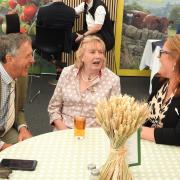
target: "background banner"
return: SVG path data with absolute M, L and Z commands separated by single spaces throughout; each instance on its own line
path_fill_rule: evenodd
M 144 48 L 148 39 L 157 39 L 161 40 L 165 39 L 169 35 L 175 34 L 176 27 L 178 23 L 180 23 L 180 0 L 141 0 L 137 1 L 131 0 L 119 0 L 118 2 L 117 9 L 116 38 L 116 47 L 115 49 L 117 74 L 127 76 L 145 76 L 149 75 L 149 70 L 138 71 L 139 67 Z

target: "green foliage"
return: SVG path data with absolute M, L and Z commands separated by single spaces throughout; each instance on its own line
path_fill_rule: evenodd
M 168 19 L 174 22 L 171 26 L 173 29 L 176 29 L 178 23 L 180 23 L 180 6 L 175 6 L 177 7 L 174 7 L 171 11 Z
M 139 3 L 135 1 L 131 4 L 129 4 L 125 6 L 125 9 L 126 11 L 135 10 L 146 12 L 150 12 L 149 11 L 143 8 L 144 7 L 139 4 L 137 4 Z

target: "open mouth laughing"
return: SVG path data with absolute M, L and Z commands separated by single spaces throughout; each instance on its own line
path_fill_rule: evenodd
M 92 64 L 99 65 L 101 61 L 100 60 L 96 60 L 92 62 L 94 63 Z

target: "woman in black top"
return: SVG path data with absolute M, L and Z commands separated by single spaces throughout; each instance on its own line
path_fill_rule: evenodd
M 173 37 L 168 38 L 160 52 L 159 59 L 160 57 L 161 66 L 159 71 L 157 75 L 153 78 L 152 83 L 152 92 L 148 100 L 150 107 L 150 115 L 146 122 L 142 128 L 141 138 L 148 140 L 153 141 L 159 144 L 180 145 L 180 35 L 176 35 Z

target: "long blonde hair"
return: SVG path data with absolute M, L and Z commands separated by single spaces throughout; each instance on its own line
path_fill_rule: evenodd
M 80 69 L 83 65 L 82 58 L 85 50 L 87 46 L 86 45 L 86 44 L 94 42 L 94 43 L 98 43 L 101 44 L 102 47 L 104 52 L 104 63 L 102 68 L 104 68 L 106 64 L 105 49 L 105 45 L 102 39 L 94 35 L 91 35 L 87 36 L 82 40 L 78 49 L 76 52 L 76 55 L 75 66 Z

